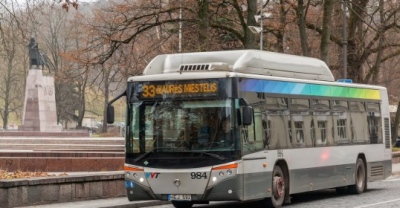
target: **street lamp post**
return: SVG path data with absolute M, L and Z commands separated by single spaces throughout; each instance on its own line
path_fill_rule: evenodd
M 263 1 L 261 0 L 260 3 L 260 26 L 261 30 L 260 39 L 260 50 L 263 50 Z
M 252 33 L 256 34 L 260 34 L 260 50 L 263 50 L 263 19 L 266 19 L 272 16 L 272 14 L 270 13 L 261 13 L 261 15 L 256 15 L 254 16 L 257 23 L 260 22 L 260 27 L 252 26 L 248 26 L 248 27 Z
M 343 78 L 346 79 L 347 79 L 347 31 L 346 33 L 347 25 L 347 7 L 346 0 L 343 0 L 343 28 L 342 32 L 343 32 L 342 36 L 343 50 Z

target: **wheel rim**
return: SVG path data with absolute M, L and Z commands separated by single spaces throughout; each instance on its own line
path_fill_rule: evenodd
M 283 177 L 279 176 L 275 176 L 274 178 L 273 187 L 273 191 L 274 197 L 275 199 L 279 199 L 279 198 L 284 196 L 285 190 L 285 185 Z
M 357 186 L 360 188 L 362 188 L 364 183 L 364 171 L 365 173 L 363 166 L 360 164 L 357 169 Z

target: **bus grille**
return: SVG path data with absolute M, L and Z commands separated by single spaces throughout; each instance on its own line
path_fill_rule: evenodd
M 371 167 L 371 177 L 379 176 L 383 176 L 383 166 L 375 166 Z
M 179 68 L 180 72 L 187 71 L 229 71 L 229 65 L 225 63 L 221 63 L 217 62 L 215 63 L 208 63 L 202 64 L 204 63 L 196 64 L 181 64 Z
M 389 130 L 390 132 L 389 124 L 390 126 L 389 122 L 389 118 L 384 118 L 384 122 L 385 136 L 385 145 L 386 149 L 389 149 L 390 147 L 390 133 Z
M 209 70 L 210 66 L 209 64 L 201 64 L 195 65 L 195 64 L 193 65 L 181 65 L 180 67 L 180 71 L 192 71 L 205 70 Z

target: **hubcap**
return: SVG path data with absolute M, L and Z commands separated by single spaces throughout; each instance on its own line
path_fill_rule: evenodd
M 279 198 L 283 196 L 284 194 L 285 189 L 284 185 L 284 181 L 282 177 L 278 176 L 276 176 L 274 177 L 273 188 L 274 198 Z
M 357 171 L 357 183 L 360 188 L 363 186 L 364 178 L 364 174 L 363 176 L 364 172 L 363 170 L 360 166 Z

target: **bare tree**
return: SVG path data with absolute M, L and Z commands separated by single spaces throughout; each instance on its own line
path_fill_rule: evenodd
M 320 54 L 321 60 L 325 61 L 329 66 L 329 51 L 331 31 L 331 27 L 332 27 L 331 23 L 333 8 L 333 1 L 324 1 L 323 6 L 323 16 L 322 31 L 321 35 Z
M 13 13 L 5 13 L 0 20 L 0 44 L 1 52 L 0 56 L 1 62 L 6 64 L 0 66 L 0 70 L 2 71 L 0 90 L 0 115 L 2 119 L 3 129 L 7 129 L 11 112 L 12 113 L 15 113 L 21 110 L 23 101 L 23 97 L 19 96 L 23 94 L 22 85 L 21 66 L 17 64 L 19 63 L 18 60 L 20 52 L 18 50 L 20 42 L 19 42 L 18 38 L 21 38 L 21 34 L 18 27 L 18 23 Z
M 304 1 L 302 0 L 298 0 L 297 12 L 297 16 L 299 27 L 299 31 L 301 44 L 302 54 L 305 56 L 309 56 L 309 49 L 307 41 L 308 40 L 307 36 L 306 29 L 305 19 L 307 15 L 307 12 L 306 12 L 309 6 L 309 0 L 306 8 L 304 5 Z
M 54 7 L 54 3 L 43 1 L 32 5 L 27 6 L 27 12 L 29 16 L 27 30 L 36 36 L 41 46 L 40 48 L 45 56 L 46 63 L 47 75 L 55 77 L 55 92 L 57 112 L 57 122 L 74 120 L 79 122 L 77 118 L 81 118 L 82 116 L 75 115 L 75 111 L 82 113 L 80 110 L 84 104 L 84 100 L 81 100 L 82 96 L 82 89 L 79 88 L 80 85 L 74 85 L 80 82 L 81 78 L 85 81 L 85 75 L 76 72 L 81 65 L 74 63 L 69 59 L 65 59 L 61 55 L 69 51 L 76 49 L 77 31 L 77 24 L 73 22 L 77 11 L 64 12 L 62 8 L 58 7 Z M 71 77 L 75 77 L 75 81 L 71 81 Z

